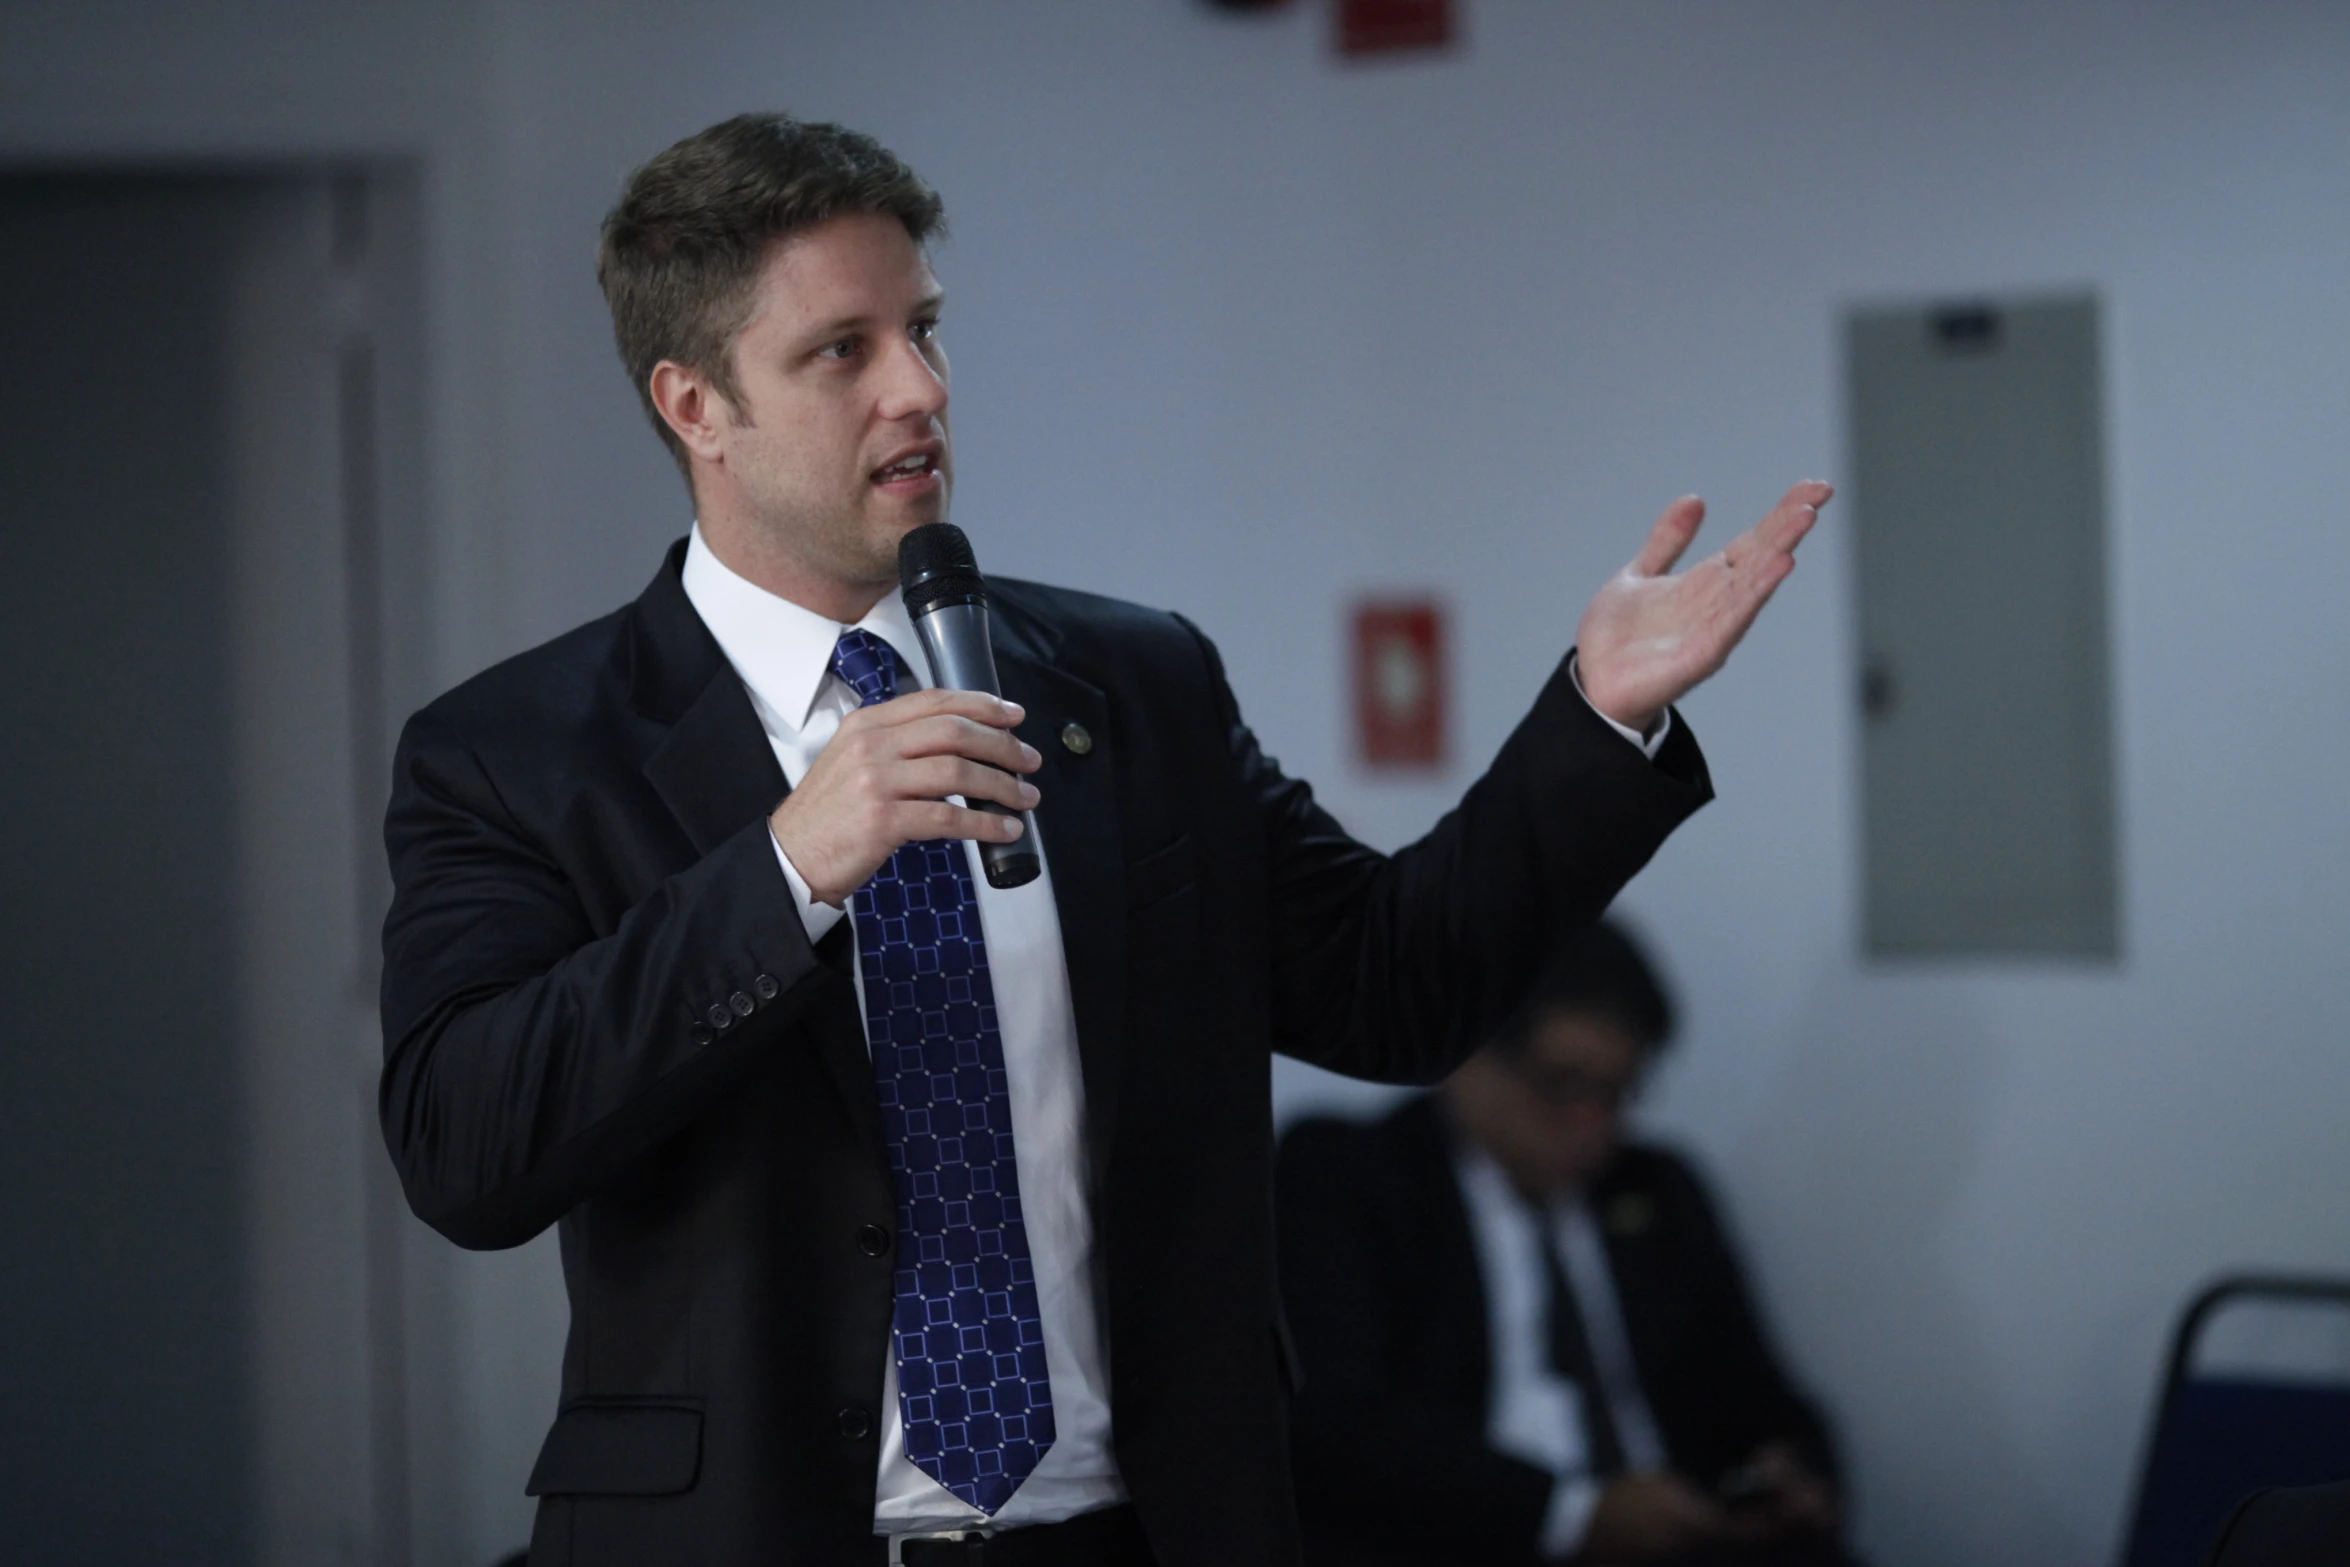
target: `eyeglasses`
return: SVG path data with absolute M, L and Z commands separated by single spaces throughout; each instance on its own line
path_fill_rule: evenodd
M 1573 1067 L 1542 1064 L 1527 1059 L 1511 1062 L 1512 1071 L 1532 1097 L 1548 1109 L 1563 1110 L 1589 1106 L 1616 1113 L 1638 1098 L 1642 1084 L 1640 1077 L 1617 1078 L 1591 1073 Z

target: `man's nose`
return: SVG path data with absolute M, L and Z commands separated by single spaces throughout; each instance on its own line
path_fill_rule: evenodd
M 880 368 L 884 379 L 878 412 L 891 422 L 920 418 L 934 418 L 945 411 L 948 401 L 948 381 L 911 340 L 900 339 Z

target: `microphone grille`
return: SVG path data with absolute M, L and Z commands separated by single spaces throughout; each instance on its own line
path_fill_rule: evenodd
M 917 614 L 947 600 L 984 600 L 984 586 L 969 540 L 960 528 L 941 521 L 916 528 L 902 537 L 899 552 L 899 578 L 909 610 Z
M 938 522 L 917 527 L 902 537 L 899 552 L 899 574 L 902 587 L 911 587 L 924 578 L 941 575 L 978 575 L 975 555 L 963 530 L 950 523 Z

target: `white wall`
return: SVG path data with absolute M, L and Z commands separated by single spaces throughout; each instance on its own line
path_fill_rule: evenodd
M 0 150 L 399 145 L 427 158 L 434 244 L 445 673 L 551 633 L 635 591 L 687 513 L 613 363 L 588 263 L 595 225 L 626 169 L 672 138 L 745 106 L 778 106 L 875 130 L 947 194 L 962 521 L 990 565 L 1185 608 L 1218 637 L 1259 731 L 1365 837 L 1391 845 L 1422 829 L 1492 750 L 1569 637 L 1576 608 L 1672 493 L 1695 488 L 1739 523 L 1794 477 L 1840 468 L 1835 317 L 1848 301 L 2088 284 L 2107 299 L 2126 961 L 2116 970 L 1858 963 L 1848 541 L 1834 517 L 1734 667 L 1688 706 L 1723 792 L 1625 899 L 1681 981 L 1690 1023 L 1654 1117 L 1698 1147 L 1726 1186 L 1787 1340 L 1849 1433 L 1863 1544 L 1891 1564 L 2092 1563 L 2111 1558 L 2166 1323 L 2194 1282 L 2228 1264 L 2350 1266 L 2350 1056 L 2334 1047 L 2350 998 L 2332 943 L 2350 924 L 2350 837 L 2330 809 L 2343 763 L 2350 471 L 2350 12 L 2306 0 L 2184 5 L 1555 4 L 1470 0 L 1468 47 L 1447 60 L 1344 70 L 1325 57 L 1317 6 L 1240 22 L 1191 4 L 723 3 L 311 9 L 243 1 L 195 22 L 128 27 L 122 9 L 22 4 L 0 21 Z M 1370 781 L 1345 761 L 1338 616 L 1367 587 L 1432 587 L 1456 605 L 1462 766 L 1432 786 Z M 464 1309 L 480 1416 L 477 1533 L 488 1539 L 548 1385 L 544 1285 L 514 1272 Z M 1302 1072 L 1281 1080 L 1291 1105 L 1326 1091 Z

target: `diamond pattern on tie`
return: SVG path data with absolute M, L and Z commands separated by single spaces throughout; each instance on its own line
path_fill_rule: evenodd
M 966 850 L 958 841 L 934 840 L 904 844 L 854 898 L 854 915 L 869 1040 L 899 1212 L 894 1339 L 906 1455 L 956 1497 L 993 1516 L 1040 1461 L 1056 1435 L 1034 1273 L 1021 1213 L 1003 1048 Z M 832 669 L 868 706 L 895 697 L 899 660 L 886 642 L 853 628 L 838 639 Z

